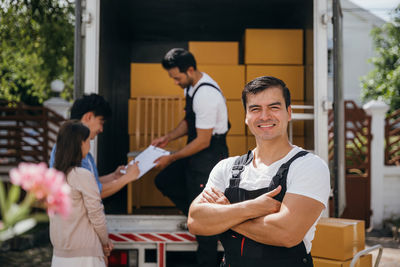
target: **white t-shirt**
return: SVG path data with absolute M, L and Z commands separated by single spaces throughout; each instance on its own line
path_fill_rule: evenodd
M 227 123 L 228 119 L 228 114 L 226 105 L 225 100 L 221 92 L 214 88 L 210 86 L 205 85 L 200 87 L 194 97 L 193 102 L 193 110 L 196 115 L 196 128 L 201 129 L 209 129 L 213 128 L 213 134 L 223 134 L 228 131 L 228 127 Z M 192 96 L 196 88 L 202 83 L 211 83 L 219 88 L 218 84 L 208 75 L 206 73 L 202 73 L 203 75 L 201 79 L 197 82 L 195 86 L 190 86 L 187 92 L 185 88 L 185 97 L 187 93 Z
M 293 161 L 289 168 L 287 179 L 287 193 L 291 193 L 305 196 L 316 200 L 322 203 L 326 209 L 330 191 L 330 178 L 328 166 L 322 159 L 311 153 L 308 154 Z M 246 166 L 244 170 L 241 174 L 241 179 L 239 187 L 248 190 L 253 190 L 268 187 L 272 179 L 275 175 L 282 164 L 286 162 L 302 149 L 293 145 L 293 149 L 283 158 L 275 162 L 268 166 L 261 163 L 255 168 L 252 163 Z M 220 161 L 211 172 L 209 178 L 206 188 L 213 187 L 223 192 L 229 185 L 229 181 L 232 175 L 232 167 L 238 156 Z M 311 241 L 314 239 L 315 227 L 319 217 L 306 234 L 303 240 L 308 254 L 311 250 Z

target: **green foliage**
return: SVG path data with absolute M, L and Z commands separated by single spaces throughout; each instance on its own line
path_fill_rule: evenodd
M 377 56 L 370 59 L 375 67 L 368 75 L 362 78 L 362 85 L 363 89 L 362 94 L 362 100 L 367 101 L 373 99 L 381 99 L 389 104 L 392 110 L 400 109 L 400 4 L 394 11 L 394 21 L 386 23 L 380 28 L 374 28 L 371 33 L 374 41 L 375 49 Z
M 60 79 L 66 84 L 62 96 L 69 100 L 72 99 L 73 85 L 73 65 L 74 27 L 73 23 L 74 17 L 74 7 L 72 2 L 56 0 L 0 0 L 0 100 L 15 101 L 22 101 L 27 104 L 35 105 L 40 104 L 50 96 L 50 82 L 55 79 Z

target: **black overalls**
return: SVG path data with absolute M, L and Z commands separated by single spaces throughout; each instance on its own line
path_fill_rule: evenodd
M 203 190 L 208 180 L 209 175 L 214 166 L 221 160 L 228 157 L 228 151 L 226 143 L 226 133 L 219 135 L 213 135 L 209 147 L 187 158 L 182 159 L 175 162 L 170 165 L 162 171 L 157 176 L 155 180 L 156 185 L 161 192 L 172 200 L 176 206 L 186 215 L 188 215 L 188 210 L 191 203 Z M 197 253 L 198 266 L 213 267 L 217 265 L 217 236 L 196 236 L 199 245 Z M 196 88 L 191 98 L 187 92 L 186 99 L 186 104 L 185 108 L 186 114 L 185 118 L 188 126 L 188 143 L 197 138 L 196 123 L 196 116 L 193 110 L 193 99 L 200 87 L 207 85 L 212 87 L 222 93 L 219 88 L 211 84 L 203 83 Z
M 221 266 L 232 267 L 258 267 L 262 266 L 281 267 L 301 266 L 306 267 L 313 267 L 311 255 L 307 253 L 304 243 L 302 242 L 295 246 L 290 248 L 266 245 L 252 240 L 242 235 L 231 230 L 229 230 L 220 235 L 220 239 L 223 245 L 225 252 L 225 256 L 224 261 Z M 245 166 L 251 163 L 253 159 L 253 155 L 250 150 L 249 153 L 240 157 L 236 160 L 232 169 L 232 175 L 229 186 L 225 191 L 225 195 L 231 203 L 236 203 L 255 198 L 274 189 L 280 185 L 282 186 L 282 190 L 274 199 L 282 202 L 287 189 L 286 184 L 287 176 L 290 165 L 294 160 L 307 154 L 307 151 L 300 151 L 288 161 L 281 166 L 268 187 L 250 191 L 240 188 L 239 187 L 242 172 Z

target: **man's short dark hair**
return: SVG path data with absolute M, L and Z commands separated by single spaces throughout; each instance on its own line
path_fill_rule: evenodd
M 103 116 L 104 119 L 108 119 L 112 115 L 110 104 L 101 96 L 93 93 L 89 95 L 85 95 L 75 101 L 71 109 L 70 118 L 79 120 L 88 112 L 93 112 L 95 116 Z
M 196 61 L 193 55 L 188 51 L 184 49 L 180 48 L 174 48 L 172 49 L 166 53 L 162 61 L 162 65 L 164 69 L 169 70 L 177 66 L 180 72 L 185 72 L 187 71 L 189 67 L 193 67 L 195 71 L 197 69 L 196 65 Z
M 242 100 L 244 107 L 244 108 L 246 112 L 247 99 L 247 95 L 252 94 L 254 95 L 268 89 L 269 88 L 275 87 L 276 88 L 280 88 L 282 91 L 285 102 L 286 110 L 291 104 L 291 98 L 289 89 L 287 88 L 285 83 L 281 80 L 277 78 L 270 76 L 264 76 L 256 78 L 255 79 L 246 84 L 243 91 L 242 92 Z

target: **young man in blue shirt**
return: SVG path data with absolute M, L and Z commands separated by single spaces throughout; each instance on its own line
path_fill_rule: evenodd
M 71 109 L 70 119 L 75 119 L 79 120 L 90 129 L 90 138 L 94 139 L 97 135 L 103 131 L 103 127 L 105 120 L 111 116 L 111 109 L 109 104 L 102 96 L 95 94 L 85 95 L 75 101 Z M 101 198 L 105 198 L 110 196 L 117 192 L 130 182 L 136 179 L 138 170 L 137 164 L 131 165 L 127 169 L 126 174 L 123 174 L 119 171 L 125 166 L 120 166 L 112 173 L 99 177 L 97 166 L 91 153 L 89 152 L 87 156 L 82 160 L 82 167 L 88 170 L 94 174 L 99 190 L 101 194 Z M 56 148 L 54 145 L 50 158 L 50 167 L 53 167 Z

